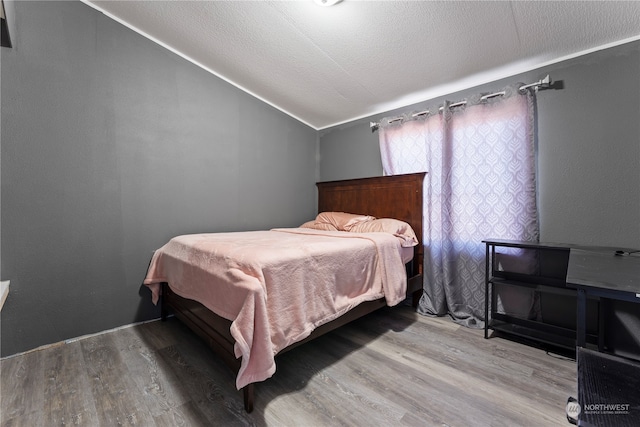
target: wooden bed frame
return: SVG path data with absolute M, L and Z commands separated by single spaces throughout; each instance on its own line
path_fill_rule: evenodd
M 415 306 L 422 292 L 423 245 L 422 240 L 423 231 L 422 214 L 422 190 L 425 173 L 412 174 L 317 183 L 318 193 L 318 212 L 332 211 L 371 215 L 380 218 L 395 218 L 410 223 L 421 243 L 414 248 L 414 261 L 407 265 L 408 283 L 407 296 L 411 296 Z M 167 284 L 162 283 L 161 316 L 164 321 L 171 311 L 180 320 L 207 342 L 210 346 L 236 374 L 240 369 L 240 359 L 236 359 L 234 353 L 234 340 L 230 332 L 231 321 L 217 315 L 196 301 L 183 298 L 173 293 Z M 278 355 L 385 306 L 385 298 L 377 300 L 363 303 L 338 318 L 315 329 L 309 337 L 282 350 Z M 248 384 L 243 390 L 245 411 L 249 412 L 253 411 L 254 393 L 254 384 Z

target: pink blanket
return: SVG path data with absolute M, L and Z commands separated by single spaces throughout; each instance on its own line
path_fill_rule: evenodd
M 389 306 L 396 305 L 406 297 L 406 278 L 399 239 L 391 234 L 381 233 L 354 233 L 297 229 L 276 229 L 267 231 L 184 235 L 176 237 L 154 253 L 144 284 L 151 288 L 155 304 L 158 300 L 161 282 L 167 282 L 175 293 L 183 297 L 198 301 L 217 314 L 232 321 L 231 333 L 236 341 L 234 349 L 236 357 L 243 357 L 235 385 L 239 389 L 250 383 L 262 381 L 272 376 L 276 369 L 274 357 L 280 350 L 307 337 L 315 328 L 340 316 L 360 303 L 384 297 Z

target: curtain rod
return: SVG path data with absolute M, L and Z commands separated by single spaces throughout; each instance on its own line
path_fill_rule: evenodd
M 533 89 L 535 90 L 549 88 L 551 85 L 551 79 L 549 75 L 547 75 L 542 79 L 533 83 L 523 85 L 518 90 L 522 92 L 528 89 Z M 506 95 L 504 91 L 503 91 L 483 95 L 480 99 L 481 101 L 485 101 L 490 98 Z M 413 118 L 428 114 L 430 113 L 429 109 L 411 114 L 412 119 Z M 370 122 L 371 131 L 374 132 L 378 130 L 381 122 Z M 467 104 L 466 99 L 449 105 L 449 108 L 453 108 Z M 400 116 L 388 120 L 389 123 L 403 120 L 404 117 Z M 439 111 L 443 111 L 444 106 L 439 107 Z

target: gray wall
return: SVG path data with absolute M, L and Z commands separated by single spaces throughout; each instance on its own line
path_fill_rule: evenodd
M 538 180 L 541 241 L 620 246 L 640 248 L 640 42 L 636 41 L 569 60 L 509 78 L 446 96 L 450 101 L 458 101 L 471 94 L 495 91 L 510 83 L 516 82 L 531 83 L 549 73 L 554 81 L 563 80 L 564 89 L 540 91 L 538 97 Z M 440 103 L 443 97 L 321 131 L 320 139 L 320 180 L 332 180 L 381 175 L 381 167 L 377 133 L 371 134 L 368 121 Z
M 1 314 L 2 355 L 8 355 L 58 341 L 159 316 L 157 308 L 151 305 L 147 289 L 140 287 L 152 252 L 177 233 L 258 229 L 280 226 L 295 226 L 314 217 L 316 204 L 317 132 L 199 68 L 79 2 L 15 2 L 13 49 L 1 49 L 2 128 L 1 133 L 1 278 L 11 281 L 11 290 Z

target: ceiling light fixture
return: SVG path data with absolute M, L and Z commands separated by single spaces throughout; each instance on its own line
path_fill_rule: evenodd
M 332 6 L 338 3 L 343 0 L 314 0 L 314 2 L 318 5 L 325 7 Z

